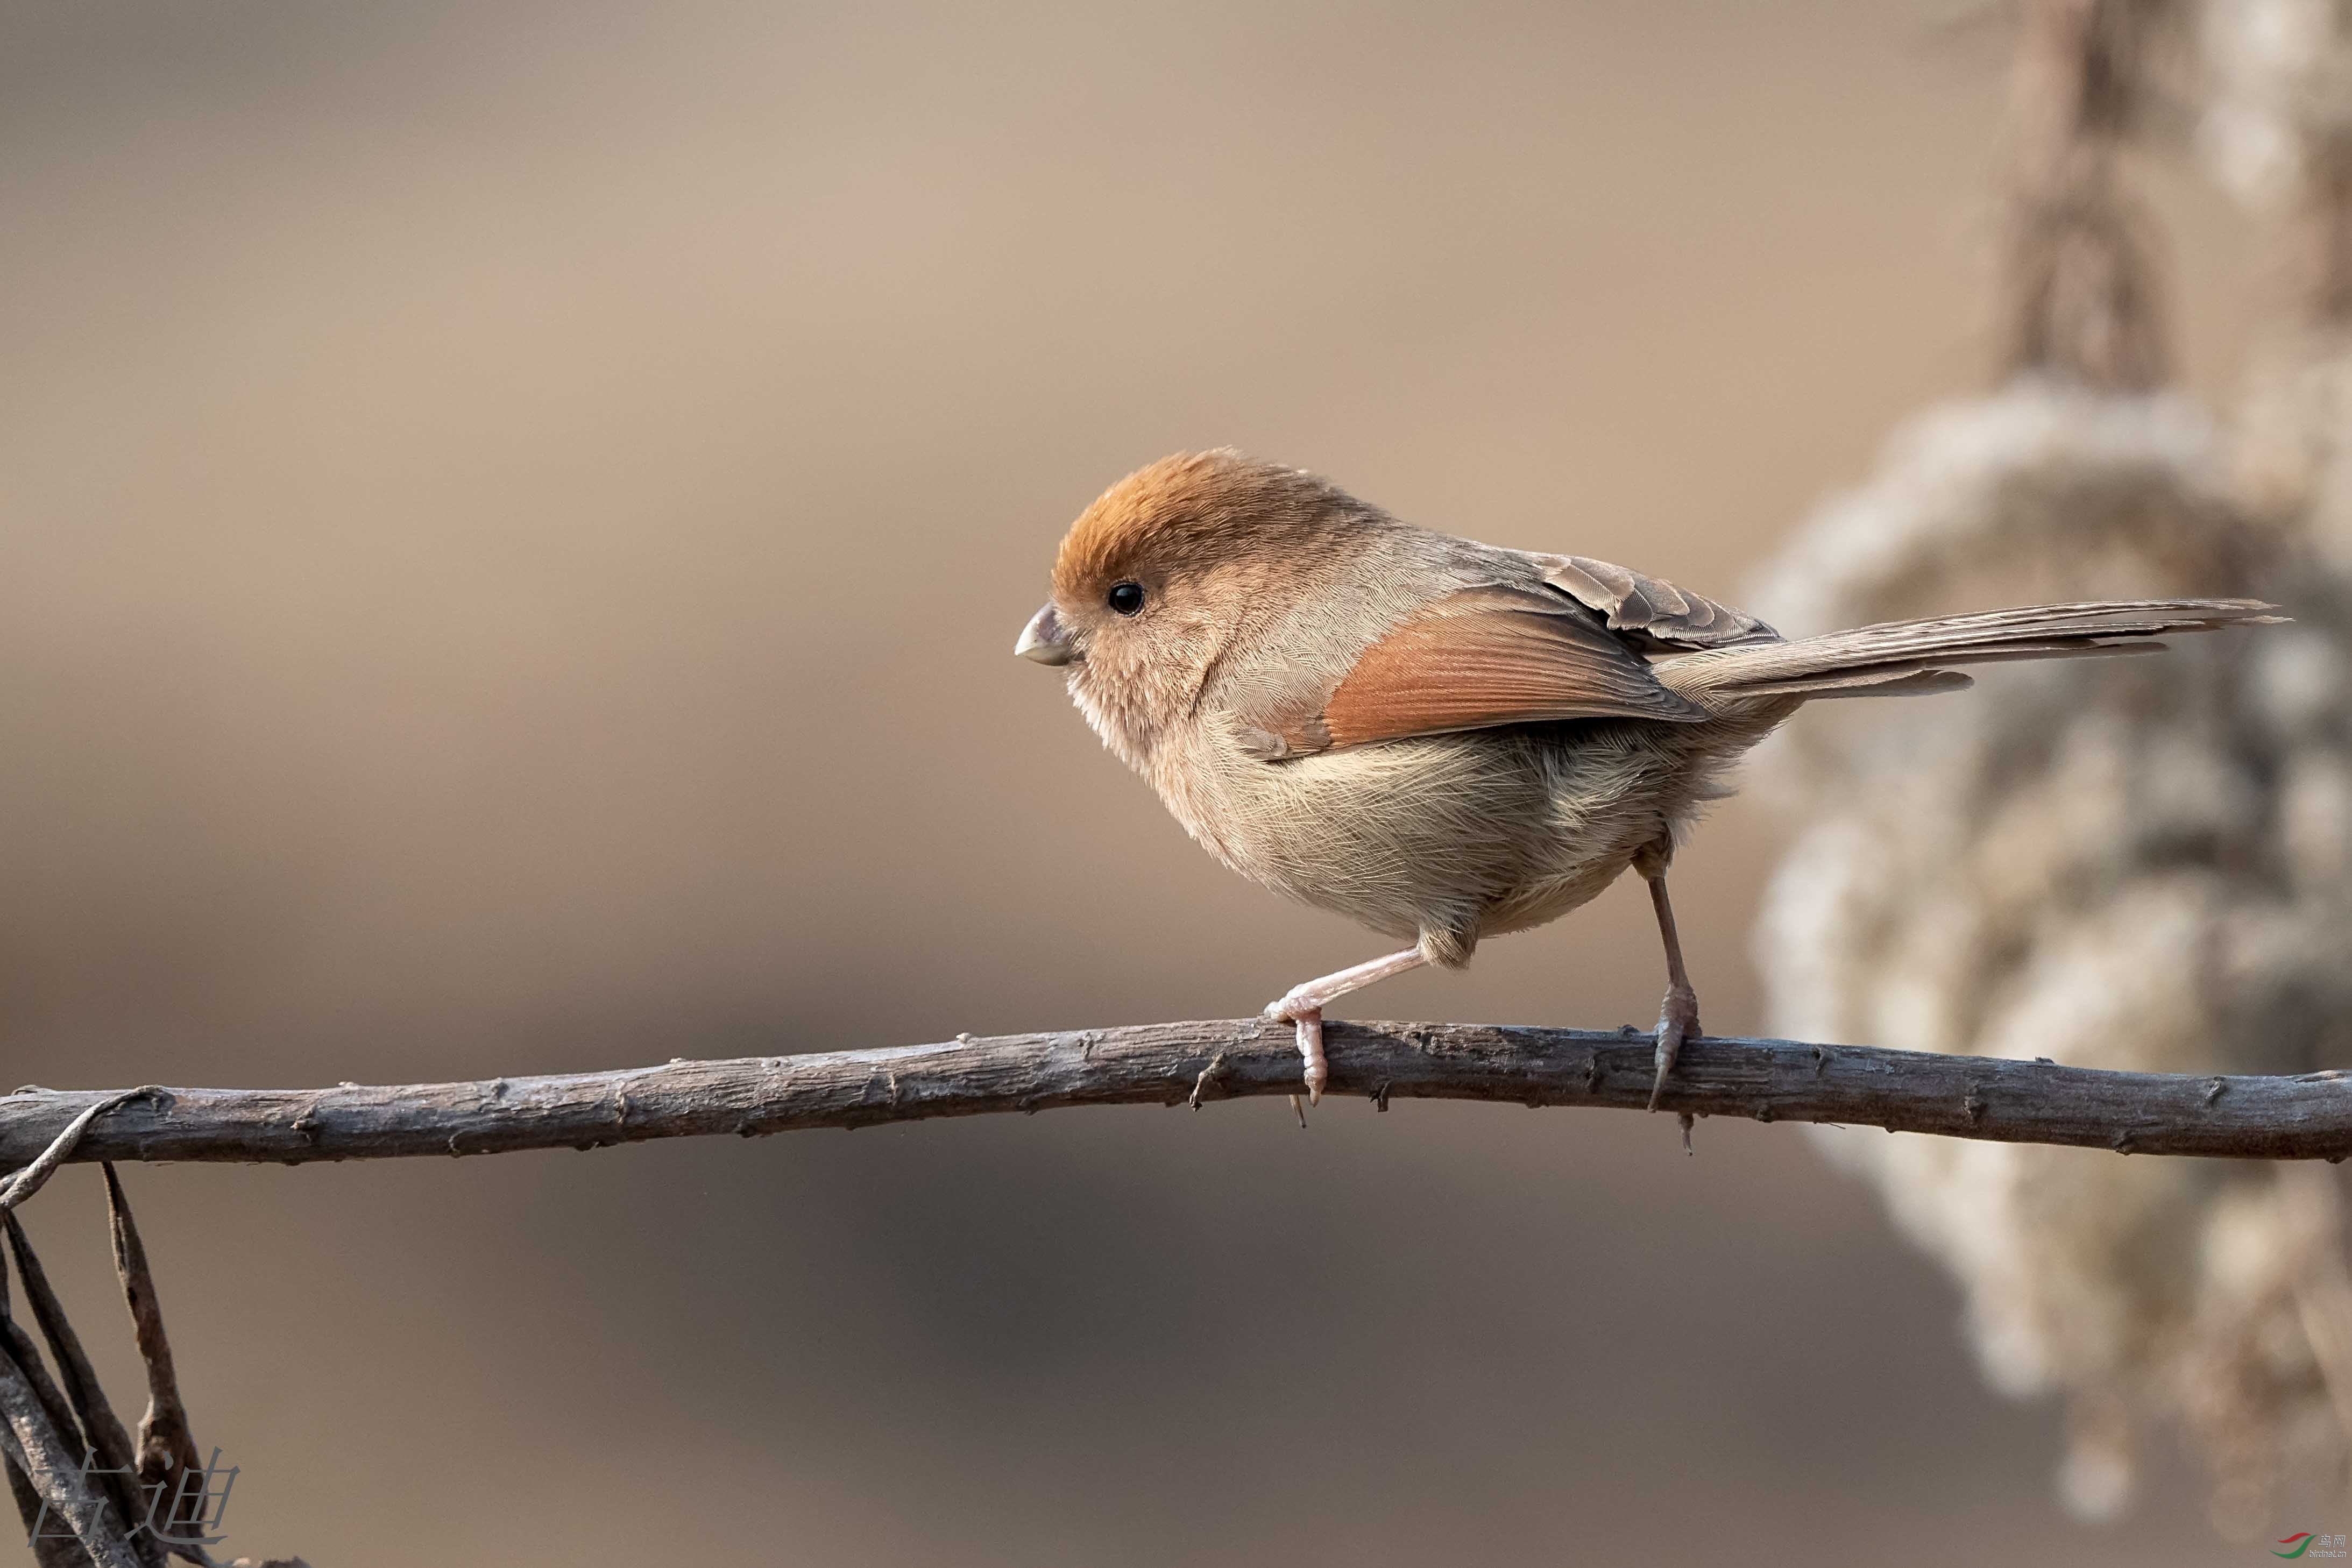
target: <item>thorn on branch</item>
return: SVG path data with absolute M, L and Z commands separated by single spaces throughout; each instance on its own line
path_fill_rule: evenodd
M 1205 1090 L 1220 1072 L 1226 1060 L 1227 1051 L 1220 1048 L 1199 1074 L 1192 1090 L 1189 1102 L 1192 1109 L 1197 1111 L 1202 1108 Z

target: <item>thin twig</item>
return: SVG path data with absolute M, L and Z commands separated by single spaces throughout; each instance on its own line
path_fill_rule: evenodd
M 141 1568 L 141 1564 L 102 1498 L 91 1487 L 82 1469 L 83 1455 L 58 1427 L 30 1369 L 22 1366 L 5 1345 L 0 1345 L 0 1450 L 26 1474 L 47 1510 L 39 1523 L 42 1531 L 69 1530 L 95 1568 Z
M 941 1044 L 782 1057 L 690 1061 L 614 1071 L 447 1083 L 301 1090 L 152 1089 L 136 1103 L 95 1092 L 37 1091 L 0 1097 L 0 1165 L 65 1144 L 62 1159 L 284 1163 L 596 1146 L 662 1137 L 775 1133 L 1085 1104 L 1188 1103 L 1211 1063 L 1219 1099 L 1297 1092 L 1299 1061 L 1286 1032 L 1260 1030 L 1255 1020 L 1211 1020 L 959 1040 Z M 2352 1078 L 2326 1071 L 2294 1077 L 2130 1073 L 2027 1061 L 1749 1039 L 1709 1038 L 1688 1042 L 1660 1103 L 1666 1113 L 1852 1124 L 1978 1139 L 2101 1147 L 2122 1154 L 2338 1160 L 2352 1153 Z M 1470 1024 L 1328 1023 L 1332 1093 L 1643 1110 L 1654 1069 L 1647 1034 Z M 58 1138 L 80 1122 L 78 1143 Z
M 149 1388 L 150 1400 L 139 1427 L 138 1472 L 142 1485 L 161 1488 L 161 1498 L 183 1500 L 183 1478 L 201 1468 L 177 1380 L 175 1367 L 143 1244 L 114 1167 L 104 1165 L 113 1259 Z M 167 1549 L 192 1561 L 204 1562 L 202 1551 L 177 1538 L 185 1525 L 202 1522 L 172 1516 L 163 1521 Z
M 98 1117 L 139 1097 L 156 1092 L 152 1085 L 110 1093 L 82 1110 L 58 1132 L 47 1146 L 0 1188 L 0 1215 L 5 1215 L 38 1191 L 61 1165 L 72 1156 L 80 1140 Z
M 44 1520 L 43 1500 L 16 1459 L 12 1448 L 0 1442 L 0 1469 L 4 1470 L 23 1528 L 31 1544 L 37 1568 L 89 1568 L 89 1557 L 76 1540 L 40 1533 Z
M 57 1380 L 80 1429 L 82 1441 L 95 1456 L 101 1489 L 124 1520 L 142 1519 L 134 1451 L 128 1432 L 113 1411 L 83 1346 L 16 1215 L 0 1218 L 33 1317 L 42 1333 L 57 1368 Z M 130 1546 L 150 1568 L 160 1568 L 163 1554 L 150 1533 L 131 1537 Z

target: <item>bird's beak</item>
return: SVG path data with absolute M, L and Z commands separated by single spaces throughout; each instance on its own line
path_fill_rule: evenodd
M 1050 666 L 1067 664 L 1076 656 L 1076 650 L 1061 626 L 1054 606 L 1049 602 L 1034 615 L 1022 632 L 1014 650 L 1016 655 Z

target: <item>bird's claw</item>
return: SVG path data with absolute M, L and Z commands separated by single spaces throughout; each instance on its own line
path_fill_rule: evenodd
M 1655 1035 L 1654 1055 L 1655 1074 L 1648 1108 L 1652 1112 L 1658 1110 L 1661 1094 L 1685 1040 L 1700 1036 L 1701 1030 L 1695 991 L 1688 987 L 1671 987 L 1664 998 Z
M 1328 1081 L 1329 1070 L 1322 1037 L 1322 1014 L 1319 1007 L 1300 1007 L 1296 991 L 1267 1006 L 1265 1016 L 1275 1022 L 1288 1022 L 1295 1026 L 1297 1043 L 1304 1062 L 1303 1078 L 1309 1104 L 1318 1103 Z

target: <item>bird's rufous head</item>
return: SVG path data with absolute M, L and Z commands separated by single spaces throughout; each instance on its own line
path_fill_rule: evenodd
M 1052 577 L 1052 595 L 1022 632 L 1015 653 L 1043 664 L 1068 666 L 1071 693 L 1107 744 L 1131 765 L 1141 767 L 1162 734 L 1192 711 L 1215 663 L 1254 625 L 1269 624 L 1331 573 L 1349 535 L 1379 514 L 1316 476 L 1221 450 L 1171 455 L 1137 470 L 1105 491 L 1076 520 L 1060 545 Z

